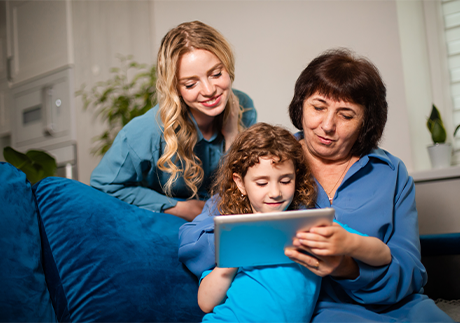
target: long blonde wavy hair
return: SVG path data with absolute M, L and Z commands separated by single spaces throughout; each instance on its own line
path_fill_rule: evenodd
M 189 115 L 188 108 L 181 98 L 178 91 L 177 69 L 180 58 L 185 54 L 197 49 L 202 49 L 211 52 L 221 61 L 228 73 L 233 84 L 235 76 L 234 57 L 230 45 L 222 35 L 215 29 L 199 21 L 194 21 L 181 24 L 169 31 L 162 40 L 157 59 L 157 81 L 156 85 L 159 105 L 159 114 L 164 127 L 163 133 L 166 144 L 163 155 L 158 159 L 157 166 L 161 171 L 169 173 L 170 177 L 163 188 L 167 196 L 171 196 L 172 186 L 176 179 L 181 175 L 192 194 L 190 198 L 196 197 L 199 188 L 203 180 L 204 174 L 201 161 L 194 152 L 194 148 L 197 142 L 198 135 L 194 124 Z M 224 112 L 215 119 L 215 127 L 219 132 L 231 111 L 231 100 L 228 100 Z M 240 105 L 238 128 L 242 129 L 242 109 Z M 180 160 L 180 166 L 175 164 Z

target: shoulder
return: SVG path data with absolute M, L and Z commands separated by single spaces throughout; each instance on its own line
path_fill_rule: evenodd
M 389 152 L 381 148 L 377 148 L 372 150 L 369 154 L 363 157 L 363 162 L 368 156 L 368 163 L 371 167 L 371 172 L 374 178 L 378 177 L 380 183 L 390 181 L 395 183 L 397 187 L 401 188 L 401 189 L 407 185 L 413 185 L 413 179 L 409 174 L 405 164 L 401 159 L 395 156 Z
M 158 114 L 159 106 L 157 105 L 151 109 L 144 114 L 140 116 L 136 117 L 123 127 L 123 131 L 127 137 L 132 137 L 137 139 L 142 138 L 147 136 L 145 135 L 154 135 L 161 134 L 161 125 L 160 120 Z
M 242 118 L 243 123 L 247 128 L 257 122 L 257 112 L 254 106 L 253 100 L 245 93 L 241 91 L 234 89 L 232 89 L 234 94 L 238 97 L 239 101 L 239 103 L 243 108 L 243 114 Z
M 245 108 L 253 108 L 254 106 L 253 100 L 251 99 L 249 95 L 242 91 L 236 89 L 232 89 L 233 93 L 238 97 L 240 105 L 241 105 Z
M 398 172 L 402 170 L 403 172 L 407 173 L 407 169 L 403 161 L 399 158 L 393 155 L 389 152 L 385 150 L 380 148 L 376 148 L 371 151 L 367 156 L 369 157 L 370 162 L 374 162 L 374 163 L 378 161 L 382 162 L 388 165 L 389 168 L 394 171 L 398 171 Z
M 133 119 L 119 132 L 118 137 L 126 142 L 131 148 L 139 153 L 142 151 L 150 151 L 159 149 L 161 141 L 163 137 L 160 120 L 158 114 L 158 105 L 155 106 L 144 114 Z

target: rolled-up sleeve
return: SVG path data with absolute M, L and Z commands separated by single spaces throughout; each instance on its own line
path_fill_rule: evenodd
M 178 253 L 180 261 L 185 264 L 188 269 L 199 278 L 201 277 L 202 273 L 215 267 L 214 223 L 214 216 L 218 214 L 215 208 L 217 198 L 213 197 L 206 202 L 203 212 L 199 215 L 191 222 L 183 224 L 179 230 L 179 249 Z
M 380 267 L 373 267 L 357 261 L 360 271 L 360 276 L 354 280 L 335 280 L 354 301 L 363 304 L 395 304 L 410 294 L 420 292 L 427 281 L 427 273 L 420 259 L 420 245 L 418 227 L 418 218 L 415 203 L 415 186 L 413 180 L 407 173 L 405 166 L 401 163 L 397 169 L 398 173 L 394 198 L 392 227 L 381 227 L 380 231 L 387 231 L 385 241 L 390 249 L 392 256 L 392 261 L 389 265 Z

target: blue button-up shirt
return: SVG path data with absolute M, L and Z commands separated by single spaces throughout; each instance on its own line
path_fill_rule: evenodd
M 119 132 L 112 146 L 92 173 L 90 185 L 124 201 L 155 212 L 161 212 L 176 205 L 178 200 L 186 199 L 192 195 L 181 176 L 172 184 L 172 192 L 173 198 L 166 196 L 162 189 L 171 175 L 158 169 L 157 162 L 164 152 L 166 144 L 163 135 L 161 122 L 158 115 L 159 106 L 157 105 L 143 115 L 132 120 Z M 203 184 L 199 187 L 198 195 L 200 199 L 208 199 L 208 190 L 212 173 L 218 167 L 219 161 L 224 152 L 225 142 L 223 135 L 216 132 L 209 140 L 205 139 L 197 125 L 196 127 L 198 138 L 194 151 L 202 163 L 204 174 Z M 251 98 L 241 91 L 233 90 L 239 101 L 240 105 L 244 108 L 242 120 L 244 126 L 248 127 L 256 123 L 257 115 Z M 189 114 L 194 122 L 193 115 Z
M 394 304 L 411 294 L 420 292 L 427 281 L 427 274 L 420 260 L 420 248 L 417 213 L 415 205 L 415 188 L 413 180 L 408 174 L 406 167 L 400 159 L 381 149 L 375 149 L 369 154 L 361 157 L 348 171 L 336 192 L 332 206 L 335 210 L 337 220 L 362 233 L 379 238 L 389 246 L 392 256 L 392 261 L 388 266 L 374 267 L 357 261 L 360 272 L 359 277 L 353 280 L 336 280 L 330 277 L 324 278 L 318 308 L 327 302 L 373 304 L 383 306 Z M 212 198 L 202 213 L 192 222 L 184 224 L 179 231 L 179 259 L 196 275 L 200 278 L 202 271 L 215 267 L 213 219 L 211 215 L 216 213 Z M 318 183 L 318 195 L 316 206 L 320 208 L 331 206 L 327 194 Z

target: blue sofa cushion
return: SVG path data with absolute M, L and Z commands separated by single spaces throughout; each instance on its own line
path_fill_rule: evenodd
M 185 222 L 174 216 L 162 213 L 154 213 L 126 203 L 79 182 L 62 178 L 48 177 L 33 186 L 42 223 L 44 256 L 44 266 L 49 288 L 59 321 L 78 322 L 88 321 L 107 322 L 192 322 L 201 321 L 203 314 L 197 304 L 197 280 L 178 260 L 178 229 Z
M 0 322 L 56 322 L 56 318 L 47 287 L 41 261 L 41 247 L 37 209 L 31 186 L 27 180 L 25 174 L 8 163 L 0 162 L 0 259 Z

